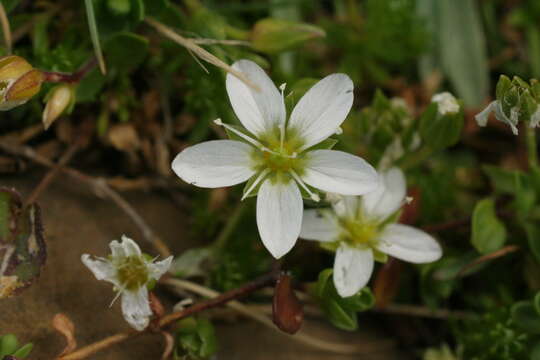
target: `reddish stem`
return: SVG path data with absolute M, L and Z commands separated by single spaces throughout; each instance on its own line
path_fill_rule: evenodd
M 58 82 L 67 83 L 77 83 L 94 68 L 97 64 L 97 59 L 93 58 L 77 71 L 73 73 L 52 72 L 46 71 L 41 71 L 44 76 L 44 81 L 47 82 L 60 83 Z

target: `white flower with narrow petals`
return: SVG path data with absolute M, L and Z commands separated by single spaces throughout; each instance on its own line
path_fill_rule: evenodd
M 438 111 L 441 115 L 452 114 L 458 113 L 460 109 L 460 106 L 455 97 L 451 93 L 447 92 L 443 92 L 434 95 L 431 99 L 431 101 L 437 103 L 438 107 Z
M 300 237 L 309 240 L 315 240 L 324 243 L 324 248 L 336 250 L 333 275 L 334 284 L 340 296 L 345 297 L 352 296 L 367 284 L 371 276 L 375 260 L 384 259 L 389 255 L 413 263 L 426 263 L 438 260 L 442 254 L 441 247 L 430 235 L 413 227 L 395 223 L 397 213 L 406 200 L 406 185 L 404 175 L 400 169 L 392 168 L 383 174 L 383 184 L 376 190 L 362 197 L 350 196 L 332 196 L 328 199 L 333 203 L 332 209 L 314 210 L 305 210 Z
M 361 158 L 339 151 L 313 148 L 339 130 L 353 103 L 353 84 L 349 77 L 343 74 L 334 74 L 326 77 L 313 86 L 299 101 L 287 122 L 282 85 L 280 92 L 261 68 L 252 61 L 240 60 L 233 64 L 233 68 L 241 72 L 260 89 L 251 89 L 234 76 L 227 74 L 226 85 L 231 104 L 238 118 L 247 131 L 243 131 L 217 120 L 216 123 L 225 127 L 243 141 L 227 140 L 209 141 L 189 147 L 176 156 L 172 164 L 173 171 L 184 181 L 200 187 L 215 188 L 235 185 L 249 180 L 244 193 L 244 198 L 258 192 L 257 205 L 257 223 L 262 242 L 274 257 L 279 258 L 292 249 L 299 235 L 302 221 L 303 203 L 300 188 L 315 201 L 320 200 L 314 189 L 346 195 L 359 195 L 372 191 L 378 186 L 379 178 L 374 168 Z
M 123 315 L 126 321 L 135 329 L 139 331 L 143 330 L 148 326 L 152 312 L 149 301 L 148 294 L 148 284 L 160 278 L 170 267 L 172 260 L 172 256 L 162 261 L 155 262 L 143 254 L 137 244 L 131 239 L 123 235 L 121 244 L 115 240 L 110 243 L 111 255 L 107 258 L 100 258 L 92 259 L 90 255 L 86 254 L 82 255 L 81 260 L 92 272 L 98 280 L 104 280 L 113 284 L 115 289 L 121 297 Z
M 475 114 L 475 119 L 478 125 L 482 127 L 486 127 L 490 114 L 494 111 L 496 119 L 510 126 L 512 131 L 514 135 L 518 135 L 518 127 L 517 129 L 519 114 L 519 110 L 516 106 L 510 110 L 510 116 L 507 116 L 504 111 L 501 103 L 498 99 L 490 103 L 485 109 L 476 115 Z M 531 123 L 531 128 L 537 125 L 540 118 L 540 112 L 536 112 L 533 115 L 533 120 Z

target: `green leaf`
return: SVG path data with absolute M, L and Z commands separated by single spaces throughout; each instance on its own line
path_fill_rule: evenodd
M 324 37 L 325 33 L 323 29 L 313 25 L 283 19 L 267 18 L 258 21 L 255 25 L 251 35 L 252 45 L 255 50 L 270 54 L 275 54 L 298 47 L 307 41 L 315 38 Z
M 105 42 L 104 49 L 109 63 L 111 67 L 114 67 L 121 71 L 126 72 L 135 68 L 143 62 L 148 53 L 148 40 L 142 36 L 129 32 L 121 32 L 114 35 Z
M 532 352 L 531 350 L 531 355 L 530 360 L 540 360 L 540 341 L 533 346 Z
M 473 212 L 472 221 L 472 231 L 471 242 L 474 247 L 482 254 L 490 253 L 499 249 L 504 245 L 506 238 L 506 229 L 504 225 L 497 217 L 495 211 L 495 205 L 493 199 L 488 198 L 482 200 L 477 203 Z
M 11 334 L 7 334 L 1 337 L 0 338 L 0 358 L 1 360 L 4 356 L 13 354 L 16 350 L 18 346 L 18 341 L 15 335 Z
M 428 0 L 418 0 L 418 14 L 424 17 L 433 34 L 432 43 L 433 44 L 431 53 L 421 59 L 420 64 L 421 72 L 424 78 L 432 74 L 434 70 L 441 69 L 451 82 L 460 98 L 462 98 L 467 106 L 480 106 L 488 95 L 489 87 L 489 72 L 486 45 L 479 12 L 477 8 L 478 4 L 475 0 L 440 0 L 436 1 Z
M 455 144 L 459 141 L 464 121 L 463 113 L 461 110 L 454 114 L 450 114 L 440 115 L 438 112 L 438 107 L 436 103 L 431 103 L 420 117 L 420 135 L 425 144 L 426 144 L 433 149 L 440 150 Z
M 32 343 L 28 343 L 26 344 L 13 353 L 13 356 L 17 358 L 25 358 L 29 355 L 33 348 L 33 344 Z
M 528 243 L 532 253 L 538 262 L 540 262 L 540 226 L 535 222 L 528 222 L 524 224 L 524 226 L 526 231 Z
M 213 325 L 208 319 L 202 318 L 189 317 L 178 322 L 177 338 L 178 340 L 175 352 L 176 355 L 181 355 L 183 354 L 195 359 L 208 358 L 217 352 L 217 342 Z
M 332 269 L 325 269 L 319 273 L 318 281 L 313 290 L 313 294 L 319 303 L 323 311 L 330 322 L 338 328 L 349 331 L 355 331 L 358 327 L 357 316 L 357 312 L 369 310 L 374 305 L 375 301 L 374 296 L 369 288 L 365 287 L 354 295 L 349 297 L 343 298 L 338 294 L 333 283 Z
M 96 100 L 106 82 L 106 77 L 102 74 L 96 68 L 83 78 L 76 88 L 76 100 L 78 103 L 91 102 Z
M 5 265 L 0 275 L 0 299 L 11 296 L 32 284 L 38 277 L 45 262 L 46 256 L 46 251 L 41 220 L 40 210 L 37 204 L 31 204 L 24 208 L 19 194 L 12 189 L 0 188 L 0 247 L 6 250 L 0 253 L 0 263 Z
M 94 52 L 96 57 L 98 61 L 99 67 L 103 75 L 106 73 L 106 67 L 101 47 L 97 23 L 94 8 L 94 0 L 85 0 L 85 4 L 88 22 L 91 39 L 94 48 Z
M 503 193 L 514 194 L 516 181 L 516 176 L 521 177 L 525 177 L 524 173 L 518 170 L 509 170 L 498 167 L 491 165 L 483 165 L 482 168 L 489 178 L 492 184 L 496 191 Z
M 534 334 L 540 335 L 540 315 L 536 311 L 534 307 L 531 302 L 527 301 L 522 301 L 513 305 L 511 309 L 511 313 L 512 319 L 516 325 L 518 327 L 524 331 Z
M 533 303 L 536 311 L 539 316 L 540 316 L 540 292 L 538 292 L 535 296 L 533 300 Z
M 357 316 L 355 312 L 351 310 L 345 308 L 339 303 L 335 300 L 329 300 L 324 306 L 325 313 L 332 324 L 339 328 L 343 330 L 350 331 L 355 331 L 358 327 Z

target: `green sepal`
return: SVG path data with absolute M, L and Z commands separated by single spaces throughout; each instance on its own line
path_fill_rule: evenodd
M 323 141 L 309 148 L 307 151 L 320 150 L 330 150 L 337 144 L 338 140 L 337 139 L 329 138 L 328 138 Z
M 496 98 L 497 100 L 501 100 L 508 90 L 512 85 L 511 80 L 505 75 L 501 75 L 497 83 L 496 88 Z
M 386 263 L 388 260 L 388 255 L 376 249 L 372 249 L 374 260 L 381 263 Z
M 28 343 L 26 344 L 13 353 L 13 356 L 16 358 L 25 358 L 29 355 L 33 348 L 33 344 L 32 343 Z

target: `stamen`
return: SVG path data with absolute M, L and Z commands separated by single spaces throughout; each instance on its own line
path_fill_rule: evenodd
M 222 126 L 227 129 L 239 136 L 261 150 L 266 150 L 266 147 L 264 146 L 258 141 L 245 134 L 231 126 L 227 124 L 222 122 L 223 121 L 219 118 L 218 118 L 214 120 L 214 123 L 219 126 Z
M 114 297 L 109 306 L 109 308 L 111 308 L 119 297 L 122 295 L 123 291 L 125 291 L 125 289 L 123 288 L 119 289 L 118 288 L 116 296 Z
M 253 190 L 263 179 L 270 171 L 270 170 L 268 167 L 261 172 L 257 178 L 253 183 L 246 191 L 242 197 L 241 200 L 242 201 L 250 195 Z
M 280 126 L 280 151 L 283 152 L 284 141 L 285 133 L 285 124 L 286 120 L 285 118 L 281 125 Z M 283 108 L 285 108 L 284 92 L 286 87 L 286 83 L 284 83 L 279 86 L 281 93 L 281 95 Z
M 318 202 L 320 201 L 320 197 L 316 194 L 309 190 L 309 189 L 306 185 L 296 173 L 294 170 L 291 170 L 289 171 L 292 176 L 300 185 L 310 196 L 310 197 L 313 201 Z

